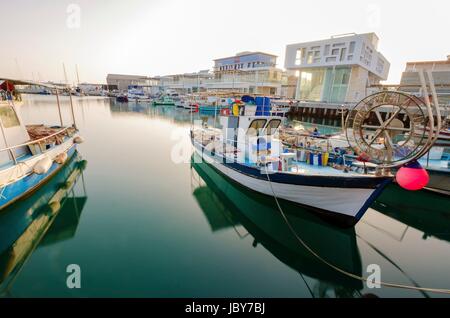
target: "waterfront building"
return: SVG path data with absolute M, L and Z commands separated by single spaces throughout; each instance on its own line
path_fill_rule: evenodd
M 83 83 L 79 83 L 77 87 L 84 93 L 88 95 L 102 95 L 104 91 L 108 90 L 108 85 L 103 84 Z
M 147 87 L 150 93 L 154 93 L 154 91 L 158 89 L 159 84 L 159 80 L 157 79 L 146 76 L 136 75 L 109 74 L 108 74 L 107 77 L 107 81 L 108 89 L 111 90 L 128 91 L 129 86 L 138 86 Z
M 295 98 L 302 101 L 330 103 L 355 103 L 368 95 L 369 88 L 387 79 L 390 65 L 386 58 L 378 51 L 378 37 L 374 32 L 365 34 L 351 34 L 331 37 L 330 39 L 287 45 L 286 49 L 285 66 L 288 71 L 296 73 L 298 77 L 295 94 Z
M 198 72 L 180 74 L 161 76 L 153 78 L 158 81 L 158 85 L 161 91 L 175 91 L 181 93 L 194 93 L 199 92 L 206 91 L 207 83 L 209 80 L 213 79 L 213 74 L 208 70 L 202 70 Z
M 233 91 L 243 93 L 273 95 L 280 95 L 282 91 L 283 74 L 283 70 L 277 68 L 277 56 L 261 52 L 241 52 L 234 56 L 216 59 L 214 61 L 213 78 L 207 82 L 206 88 L 210 91 Z
M 426 74 L 429 70 L 432 74 L 440 103 L 445 104 L 450 104 L 450 55 L 448 55 L 446 60 L 428 61 L 408 62 L 402 76 L 399 89 L 403 91 L 418 95 L 422 95 L 422 92 L 419 74 L 421 70 Z

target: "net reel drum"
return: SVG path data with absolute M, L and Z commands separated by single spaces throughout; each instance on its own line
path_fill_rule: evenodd
M 345 124 L 345 133 L 350 147 L 359 155 L 363 154 L 371 162 L 377 165 L 379 169 L 387 170 L 400 167 L 417 160 L 422 157 L 431 149 L 438 137 L 441 126 L 441 117 L 438 100 L 431 72 L 427 73 L 434 104 L 431 103 L 428 93 L 428 87 L 425 82 L 424 72 L 420 71 L 419 75 L 422 87 L 423 100 L 413 95 L 397 91 L 382 91 L 369 96 L 362 100 L 349 112 Z

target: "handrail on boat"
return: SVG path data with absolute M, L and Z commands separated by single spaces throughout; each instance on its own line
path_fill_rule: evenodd
M 45 137 L 25 143 L 13 146 L 6 148 L 0 149 L 0 153 L 1 152 L 12 150 L 21 147 L 28 146 L 34 144 L 39 143 L 47 139 L 49 139 L 63 133 L 63 132 L 67 131 L 67 130 L 72 127 L 67 127 L 57 132 Z
M 1 149 L 0 148 L 0 153 L 3 152 L 8 151 L 13 159 L 15 165 L 18 163 L 15 155 L 12 150 L 14 150 L 21 147 L 29 146 L 35 144 L 41 143 L 41 142 L 59 135 L 69 131 L 68 130 L 73 127 L 68 126 L 62 129 L 48 136 L 17 145 Z M 69 135 L 68 132 L 67 135 Z

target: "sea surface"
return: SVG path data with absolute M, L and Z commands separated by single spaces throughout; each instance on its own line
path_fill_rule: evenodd
M 47 184 L 31 196 L 0 212 L 0 297 L 308 297 L 448 297 L 442 294 L 389 287 L 376 288 L 376 277 L 385 282 L 427 288 L 450 288 L 450 200 L 446 197 L 424 192 L 407 192 L 395 186 L 389 187 L 354 228 L 343 230 L 321 220 L 307 210 L 285 203 L 282 207 L 301 242 L 295 238 L 283 219 L 273 199 L 242 188 L 216 172 L 204 163 L 195 163 L 189 145 L 190 112 L 181 109 L 132 103 L 120 104 L 109 98 L 73 97 L 76 123 L 85 142 L 79 146 L 77 155 Z M 18 108 L 25 123 L 59 125 L 59 118 L 54 96 L 38 96 L 24 95 L 24 101 Z M 73 123 L 68 97 L 61 97 L 63 120 L 64 125 Z M 80 288 L 69 288 L 72 277 L 71 264 L 80 270 Z M 373 286 L 348 276 L 370 277 Z

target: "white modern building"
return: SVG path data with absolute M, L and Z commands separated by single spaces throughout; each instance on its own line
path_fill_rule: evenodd
M 244 93 L 252 93 L 270 95 L 280 95 L 282 91 L 283 71 L 276 67 L 277 63 L 277 56 L 261 52 L 241 52 L 234 56 L 222 58 L 214 60 L 214 78 L 208 81 L 206 86 L 207 90 L 214 91 L 226 90 Z
M 298 77 L 297 86 L 295 94 L 296 99 L 304 101 L 332 103 L 352 103 L 357 102 L 368 95 L 369 87 L 387 79 L 390 65 L 386 58 L 378 51 L 378 37 L 374 32 L 365 34 L 351 34 L 331 37 L 330 39 L 288 45 L 286 49 L 285 66 L 289 72 L 295 72 Z
M 408 92 L 421 96 L 422 94 L 421 84 L 419 75 L 419 71 L 423 71 L 426 78 L 427 72 L 431 72 L 439 99 L 440 103 L 445 104 L 450 104 L 450 55 L 448 55 L 446 60 L 428 61 L 408 62 L 402 76 L 399 89 Z
M 166 90 L 176 91 L 182 93 L 194 93 L 207 90 L 207 82 L 213 79 L 213 74 L 208 70 L 203 70 L 193 73 L 188 73 L 171 75 L 159 76 L 154 78 L 158 81 L 158 85 L 161 91 L 168 91 Z

